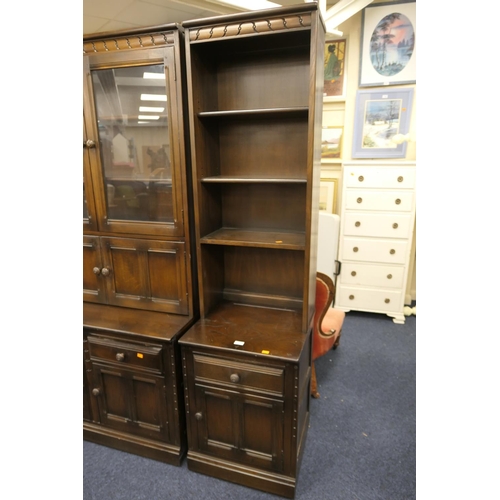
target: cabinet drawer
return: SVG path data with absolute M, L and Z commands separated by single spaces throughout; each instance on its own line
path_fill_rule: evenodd
M 122 342 L 112 339 L 94 336 L 89 336 L 88 340 L 90 356 L 91 360 L 111 362 L 155 371 L 162 372 L 162 358 L 161 354 L 162 350 L 162 346 L 155 346 Z
M 340 285 L 337 291 L 337 296 L 336 305 L 350 309 L 363 310 L 370 310 L 378 312 L 398 312 L 402 309 L 403 292 L 401 291 L 373 289 L 369 289 L 345 286 Z
M 400 191 L 368 190 L 346 190 L 345 208 L 348 210 L 375 210 L 401 212 L 409 212 L 413 210 L 414 192 L 410 191 L 406 192 Z
M 356 285 L 375 286 L 381 288 L 388 288 L 401 289 L 404 281 L 405 266 L 374 265 L 348 262 L 342 264 L 341 273 L 339 277 L 341 283 L 348 285 Z
M 406 261 L 408 240 L 381 240 L 350 237 L 345 237 L 342 242 L 341 251 L 341 261 L 349 260 L 352 261 L 375 262 L 397 264 L 404 264 Z
M 415 176 L 416 172 L 414 168 L 402 167 L 373 167 L 349 167 L 345 169 L 345 182 L 348 187 L 374 188 L 379 187 L 403 189 L 413 189 L 415 186 Z
M 346 212 L 344 217 L 343 230 L 343 235 L 380 237 L 399 238 L 408 238 L 410 235 L 410 231 L 412 219 L 410 215 L 397 213 L 391 214 L 378 214 L 358 213 Z
M 226 358 L 215 357 L 198 354 L 194 355 L 195 378 L 197 383 L 205 381 L 216 382 L 228 386 L 244 389 L 253 389 L 263 392 L 273 393 L 283 395 L 284 391 L 284 369 L 244 363 Z

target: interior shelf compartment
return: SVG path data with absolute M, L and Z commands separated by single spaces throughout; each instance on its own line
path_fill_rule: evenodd
M 225 246 L 221 245 L 201 245 L 201 262 L 204 270 L 203 285 L 205 306 L 208 311 L 223 299 L 233 302 L 284 309 L 301 310 L 303 303 L 303 289 L 305 252 L 285 249 Z
M 289 183 L 304 184 L 308 181 L 306 179 L 292 178 L 258 178 L 254 177 L 234 176 L 221 176 L 215 176 L 202 178 L 201 181 L 203 183 L 239 183 L 243 184 L 248 183 L 274 183 L 278 184 Z
M 200 239 L 202 244 L 210 244 L 240 246 L 247 246 L 267 248 L 276 248 L 296 250 L 304 250 L 305 246 L 305 233 L 276 231 L 269 231 L 245 229 L 231 228 L 224 227 Z
M 198 113 L 198 118 L 210 118 L 239 117 L 246 117 L 285 116 L 307 116 L 308 112 L 308 107 L 304 106 L 302 107 L 272 108 L 260 109 L 240 109 L 217 111 L 207 111 Z

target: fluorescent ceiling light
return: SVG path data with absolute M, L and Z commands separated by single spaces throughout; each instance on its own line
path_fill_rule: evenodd
M 143 77 L 145 79 L 159 79 L 164 80 L 165 78 L 165 77 L 164 73 L 160 73 L 144 72 Z
M 140 112 L 155 112 L 160 113 L 164 111 L 166 109 L 163 107 L 154 107 L 140 106 L 139 109 Z
M 166 95 L 154 94 L 141 94 L 141 100 L 146 101 L 167 101 L 167 97 Z
M 213 3 L 224 4 L 234 6 L 246 10 L 257 10 L 270 8 L 275 7 L 280 7 L 283 5 L 265 0 L 207 0 Z
M 138 118 L 140 120 L 157 120 L 161 117 L 157 115 L 139 115 Z

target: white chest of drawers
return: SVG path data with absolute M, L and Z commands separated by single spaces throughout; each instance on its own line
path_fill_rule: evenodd
M 416 188 L 416 162 L 406 162 L 362 161 L 343 163 L 343 184 L 339 248 L 340 274 L 338 278 L 335 307 L 345 311 L 354 310 L 385 314 L 391 317 L 395 323 L 403 324 L 406 320 L 403 312 L 415 220 Z

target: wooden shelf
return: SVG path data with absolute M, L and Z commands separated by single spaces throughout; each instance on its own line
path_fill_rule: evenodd
M 292 107 L 270 108 L 239 110 L 229 110 L 207 111 L 198 113 L 198 117 L 203 118 L 213 118 L 236 117 L 243 117 L 247 116 L 254 117 L 266 116 L 288 115 L 292 116 L 303 115 L 307 118 L 308 111 L 308 107 Z
M 306 179 L 290 178 L 267 178 L 259 177 L 257 178 L 244 176 L 224 176 L 214 176 L 202 178 L 201 181 L 203 183 L 238 183 L 242 184 L 251 183 L 281 183 L 304 184 L 308 183 Z
M 222 228 L 200 239 L 202 244 L 207 244 L 233 246 L 250 246 L 258 248 L 275 248 L 291 250 L 305 250 L 305 233 L 250 229 Z

